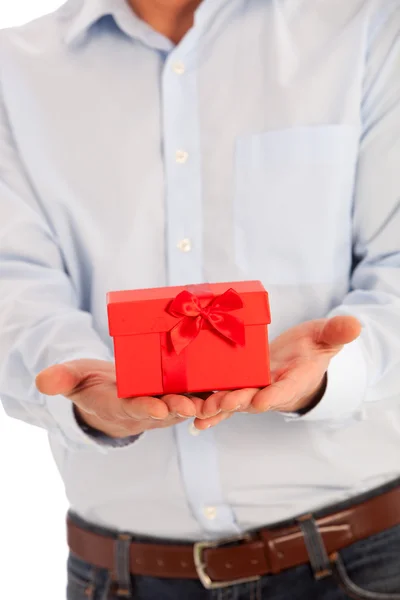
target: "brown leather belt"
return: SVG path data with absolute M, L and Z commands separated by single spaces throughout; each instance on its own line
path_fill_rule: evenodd
M 144 575 L 162 578 L 171 578 L 200 579 L 206 588 L 219 587 L 225 582 L 230 584 L 257 579 L 268 574 L 276 574 L 286 569 L 308 563 L 309 559 L 302 530 L 298 524 L 289 527 L 263 529 L 255 533 L 217 542 L 201 542 L 193 544 L 161 544 L 132 541 L 130 547 L 130 570 L 133 575 Z M 400 485 L 394 489 L 343 510 L 315 520 L 329 556 L 358 541 L 400 524 Z M 79 527 L 68 516 L 67 523 L 69 548 L 76 555 L 83 560 L 95 566 L 114 572 L 116 545 L 116 540 L 125 536 L 114 537 L 95 534 Z

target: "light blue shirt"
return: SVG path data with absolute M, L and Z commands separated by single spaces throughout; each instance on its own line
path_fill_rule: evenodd
M 76 0 L 32 24 L 1 32 L 0 201 L 0 393 L 7 414 L 45 428 L 73 509 L 90 521 L 143 534 L 190 539 L 219 537 L 280 520 L 355 495 L 400 475 L 400 4 L 398 0 L 205 0 L 196 13 L 195 26 L 176 47 L 138 19 L 122 0 Z M 34 385 L 34 375 L 49 365 L 78 357 L 113 358 L 106 313 L 106 293 L 111 290 L 260 278 L 269 292 L 272 314 L 271 339 L 299 322 L 335 314 L 353 314 L 363 323 L 363 334 L 332 361 L 327 392 L 319 405 L 302 419 L 278 414 L 239 415 L 198 436 L 187 422 L 174 428 L 148 432 L 124 448 L 107 447 L 88 437 L 76 424 L 69 399 L 39 395 Z

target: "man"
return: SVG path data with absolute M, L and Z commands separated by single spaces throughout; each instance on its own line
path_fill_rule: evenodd
M 1 365 L 0 394 L 7 414 L 48 429 L 53 454 L 64 480 L 71 510 L 68 520 L 69 600 L 110 598 L 161 599 L 400 599 L 400 178 L 400 2 L 396 0 L 130 0 L 69 0 L 59 11 L 28 25 L 1 33 L 0 257 L 1 261 L 0 330 Z M 109 290 L 260 278 L 270 294 L 272 314 L 271 340 L 271 387 L 217 393 L 209 396 L 117 399 L 111 339 L 108 334 L 105 297 Z

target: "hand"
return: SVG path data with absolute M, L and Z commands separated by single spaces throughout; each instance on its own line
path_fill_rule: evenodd
M 204 401 L 201 420 L 196 419 L 195 424 L 200 430 L 215 425 L 217 417 L 210 417 L 219 411 L 239 412 L 260 413 L 271 410 L 286 412 L 297 412 L 312 407 L 324 386 L 327 369 L 332 358 L 342 349 L 343 345 L 353 341 L 361 334 L 361 324 L 356 318 L 349 316 L 338 316 L 333 318 L 309 321 L 294 327 L 277 337 L 270 345 L 271 375 L 271 385 L 264 389 L 246 389 L 229 392 L 218 392 Z
M 50 367 L 39 373 L 36 379 L 36 386 L 41 393 L 51 396 L 56 395 L 62 395 L 70 399 L 75 405 L 80 416 L 87 424 L 113 438 L 121 438 L 133 435 L 137 435 L 147 430 L 172 426 L 198 414 L 201 414 L 203 399 L 178 395 L 167 395 L 162 398 L 146 397 L 123 399 L 117 398 L 115 368 L 113 363 L 90 359 L 82 359 Z M 227 418 L 229 414 L 221 413 L 214 424 Z

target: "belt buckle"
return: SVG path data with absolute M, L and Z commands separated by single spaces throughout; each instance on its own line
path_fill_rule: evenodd
M 203 559 L 204 551 L 208 549 L 213 549 L 240 542 L 249 541 L 252 539 L 250 535 L 245 534 L 228 538 L 218 541 L 203 541 L 194 543 L 193 550 L 194 565 L 199 579 L 205 589 L 210 590 L 225 588 L 230 586 L 258 581 L 261 579 L 261 576 L 255 576 L 233 580 L 220 582 L 213 581 L 207 573 L 206 568 L 207 566 Z

